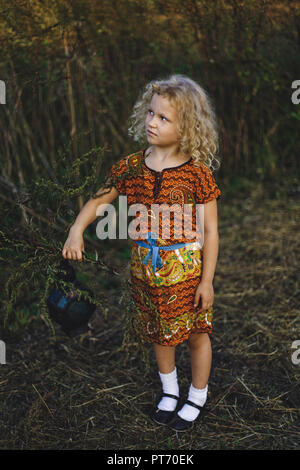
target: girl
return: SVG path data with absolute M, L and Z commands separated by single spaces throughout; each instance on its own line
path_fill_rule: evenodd
M 190 428 L 200 415 L 206 402 L 212 355 L 209 335 L 212 331 L 212 307 L 214 299 L 213 280 L 218 253 L 217 201 L 221 193 L 210 171 L 214 159 L 219 167 L 219 160 L 215 157 L 218 147 L 218 139 L 215 115 L 208 96 L 201 86 L 186 76 L 173 75 L 164 80 L 155 80 L 146 85 L 141 97 L 134 106 L 129 132 L 137 141 L 146 138 L 149 145 L 136 153 L 121 159 L 112 166 L 109 182 L 112 186 L 109 192 L 103 193 L 104 186 L 96 194 L 100 198 L 89 200 L 79 214 L 71 229 L 62 253 L 64 258 L 82 261 L 83 231 L 96 217 L 96 210 L 99 204 L 109 204 L 120 194 L 127 196 L 128 206 L 139 203 L 145 207 L 147 216 L 139 220 L 140 231 L 132 236 L 131 278 L 130 287 L 136 310 L 135 325 L 143 339 L 152 343 L 162 384 L 162 396 L 151 417 L 157 424 L 165 424 L 177 431 L 184 431 Z M 175 347 L 184 341 L 188 341 L 191 361 L 192 380 L 187 399 L 181 409 L 176 411 L 180 396 L 175 361 Z M 189 207 L 191 211 L 191 225 L 181 233 L 182 216 Z M 167 210 L 157 211 L 161 204 L 182 209 L 180 215 L 177 210 L 172 216 Z M 199 234 L 199 218 L 196 211 L 203 211 L 202 238 Z M 164 229 L 170 229 L 165 236 Z

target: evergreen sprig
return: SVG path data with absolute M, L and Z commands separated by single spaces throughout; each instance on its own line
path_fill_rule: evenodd
M 78 156 L 68 167 L 67 163 L 68 151 L 61 155 L 60 166 L 57 162 L 55 170 L 55 182 L 51 177 L 33 181 L 20 189 L 15 198 L 8 203 L 1 201 L 3 218 L 0 233 L 0 264 L 2 264 L 2 273 L 5 273 L 4 286 L 1 299 L 3 315 L 1 325 L 4 330 L 17 331 L 26 321 L 30 322 L 34 317 L 33 313 L 21 315 L 25 305 L 29 305 L 30 310 L 39 312 L 49 324 L 54 333 L 53 326 L 48 314 L 47 299 L 53 286 L 57 283 L 57 276 L 62 258 L 62 251 L 68 232 L 78 211 L 75 206 L 79 196 L 86 198 L 90 197 L 100 185 L 103 178 L 99 173 L 99 169 L 102 165 L 106 149 L 96 147 L 82 155 Z M 86 250 L 83 254 L 83 262 L 96 265 L 96 269 L 106 270 L 109 274 L 118 275 L 116 269 L 103 261 L 97 242 L 87 237 L 86 243 L 96 247 L 96 258 L 91 257 Z M 100 292 L 92 299 L 85 290 L 76 289 L 78 296 L 90 301 L 101 308 Z M 71 284 L 60 281 L 59 285 L 62 290 L 67 289 Z M 89 162 L 88 176 L 84 176 L 83 166 Z M 29 215 L 28 219 L 22 220 L 20 209 Z M 80 184 L 76 186 L 79 180 Z

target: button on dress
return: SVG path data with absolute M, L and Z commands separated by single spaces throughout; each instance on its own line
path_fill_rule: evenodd
M 145 161 L 145 149 L 120 159 L 113 165 L 109 174 L 111 183 L 115 186 L 120 195 L 126 195 L 128 208 L 132 206 L 138 209 L 137 204 L 143 204 L 142 209 L 136 211 L 136 220 L 140 222 L 133 225 L 135 234 L 131 236 L 130 223 L 127 229 L 131 240 L 130 288 L 135 307 L 134 326 L 142 340 L 168 346 L 175 346 L 188 339 L 191 333 L 212 333 L 213 306 L 200 313 L 201 297 L 198 307 L 194 307 L 194 298 L 196 289 L 201 279 L 203 255 L 203 243 L 200 238 L 195 237 L 197 226 L 196 209 L 215 198 L 220 199 L 221 192 L 216 183 L 211 171 L 203 164 L 195 166 L 192 158 L 183 164 L 158 171 L 149 168 Z M 179 243 L 186 243 L 184 247 L 168 251 L 162 249 L 158 252 L 163 265 L 154 272 L 151 255 L 145 265 L 143 261 L 149 252 L 148 248 L 139 245 L 136 240 L 147 242 L 147 234 L 155 234 L 155 242 L 157 246 L 167 246 Z M 187 207 L 191 211 L 190 224 L 184 225 L 183 212 Z M 160 208 L 178 208 L 178 211 L 158 210 Z

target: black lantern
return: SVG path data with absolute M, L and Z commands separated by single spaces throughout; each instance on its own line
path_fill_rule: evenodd
M 88 331 L 89 329 L 87 325 L 97 306 L 91 303 L 87 299 L 79 298 L 79 293 L 77 293 L 71 288 L 63 288 L 67 291 L 66 293 L 58 287 L 54 287 L 47 300 L 47 304 L 51 318 L 59 324 L 60 324 L 62 329 L 68 336 L 73 337 Z M 74 289 L 79 289 L 88 293 L 91 298 L 93 298 L 93 292 L 78 281 L 74 270 L 67 260 L 63 260 L 60 264 L 61 271 L 58 274 L 57 278 L 66 282 L 70 282 L 74 285 Z

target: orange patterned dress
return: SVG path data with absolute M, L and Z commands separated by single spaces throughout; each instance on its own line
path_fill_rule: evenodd
M 188 339 L 190 333 L 212 333 L 213 306 L 200 313 L 201 298 L 198 307 L 194 307 L 194 299 L 195 291 L 201 279 L 203 252 L 203 247 L 198 238 L 191 238 L 196 231 L 196 205 L 200 207 L 215 198 L 219 200 L 221 192 L 217 185 L 211 172 L 205 165 L 195 166 L 192 159 L 178 166 L 165 169 L 159 172 L 148 167 L 145 161 L 145 149 L 127 156 L 113 165 L 110 174 L 110 178 L 120 195 L 127 196 L 128 209 L 131 205 L 142 204 L 144 210 L 136 211 L 139 221 L 135 237 L 128 235 L 132 242 L 132 249 L 130 270 L 131 278 L 129 283 L 135 307 L 134 327 L 139 333 L 142 340 L 169 346 L 175 346 Z M 146 247 L 138 244 L 140 240 L 147 242 L 147 233 L 153 233 L 153 223 L 155 223 L 156 245 L 161 247 L 182 243 L 186 243 L 182 248 L 168 250 L 159 249 L 161 263 L 159 269 L 154 270 L 151 255 L 145 264 L 145 259 L 150 250 Z M 155 208 L 162 204 L 184 208 L 191 207 L 191 224 L 186 230 L 178 231 L 184 220 L 181 212 L 156 211 Z M 163 233 L 163 228 L 169 228 L 169 234 Z M 127 231 L 130 233 L 130 223 Z

